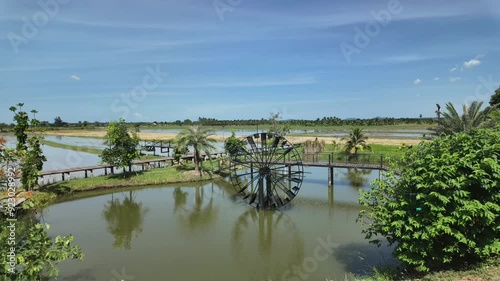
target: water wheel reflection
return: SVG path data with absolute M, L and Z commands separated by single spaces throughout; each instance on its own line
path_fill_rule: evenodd
M 283 212 L 267 210 L 250 209 L 241 215 L 235 223 L 232 233 L 232 247 L 233 257 L 241 272 L 250 280 L 282 280 L 282 275 L 294 265 L 301 264 L 304 258 L 304 243 L 302 235 L 290 217 Z

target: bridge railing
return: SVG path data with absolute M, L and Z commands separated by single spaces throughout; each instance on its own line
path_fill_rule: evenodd
M 308 163 L 321 163 L 330 165 L 339 164 L 353 165 L 356 164 L 361 167 L 364 165 L 369 166 L 373 166 L 375 165 L 381 168 L 385 168 L 385 156 L 382 154 L 357 154 L 335 153 L 316 153 L 314 154 L 304 154 L 302 157 L 302 161 Z

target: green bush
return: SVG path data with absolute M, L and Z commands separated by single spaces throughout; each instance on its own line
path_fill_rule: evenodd
M 401 163 L 407 163 L 402 167 L 398 167 L 398 172 L 388 172 L 383 179 L 375 181 L 373 188 L 362 195 L 360 203 L 367 208 L 361 212 L 359 218 L 366 227 L 363 231 L 372 243 L 381 244 L 380 236 L 386 237 L 390 245 L 395 244 L 394 255 L 408 267 L 423 271 L 459 266 L 468 263 L 484 260 L 500 253 L 500 132 L 491 130 L 481 130 L 467 134 L 463 133 L 436 139 L 431 142 L 420 144 L 417 149 L 405 151 Z

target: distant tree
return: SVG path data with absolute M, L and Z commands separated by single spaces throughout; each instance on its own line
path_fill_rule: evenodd
M 241 139 L 236 137 L 235 134 L 234 130 L 233 129 L 231 136 L 226 139 L 224 143 L 224 148 L 226 152 L 230 155 L 233 155 L 237 153 L 238 152 L 238 148 L 242 148 L 243 146 L 242 140 Z
M 484 110 L 480 110 L 484 102 L 477 101 L 473 101 L 470 106 L 467 105 L 463 105 L 463 110 L 462 114 L 459 114 L 451 102 L 446 104 L 446 110 L 448 111 L 442 113 L 442 117 L 439 121 L 438 126 L 434 128 L 431 128 L 435 135 L 439 135 L 443 134 L 447 135 L 456 133 L 461 132 L 467 132 L 487 125 L 486 121 L 491 108 L 487 108 Z
M 183 125 L 191 125 L 193 123 L 190 119 L 186 119 L 183 121 Z
M 268 119 L 268 123 L 269 122 L 271 126 L 268 132 L 268 133 L 272 134 L 276 134 L 282 136 L 284 136 L 290 132 L 290 124 L 287 123 L 289 122 L 280 121 L 281 117 L 280 113 L 271 113 Z
M 103 162 L 119 167 L 129 167 L 134 159 L 138 158 L 140 155 L 137 149 L 139 141 L 135 133 L 129 133 L 127 126 L 123 118 L 117 122 L 115 121 L 110 123 L 107 128 L 107 132 L 105 136 L 105 145 L 109 147 L 104 149 L 100 156 Z
M 346 152 L 354 155 L 358 153 L 358 151 L 367 150 L 371 151 L 371 148 L 366 142 L 368 138 L 364 133 L 362 129 L 360 128 L 353 128 L 348 137 L 345 137 L 341 139 L 346 142 L 344 146 Z
M 67 125 L 67 123 L 63 121 L 61 117 L 59 116 L 58 116 L 54 118 L 54 123 L 52 124 L 56 127 L 62 127 L 66 125 Z
M 174 141 L 178 147 L 183 147 L 192 146 L 194 150 L 194 157 L 195 171 L 199 172 L 202 177 L 202 172 L 200 168 L 201 156 L 201 151 L 203 151 L 209 155 L 211 150 L 216 148 L 212 145 L 217 141 L 209 138 L 210 132 L 201 128 L 200 126 L 194 125 L 196 126 L 191 126 L 182 132 L 177 135 Z

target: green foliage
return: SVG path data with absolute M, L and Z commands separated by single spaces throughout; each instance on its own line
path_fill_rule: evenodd
M 133 133 L 129 133 L 124 120 L 120 119 L 117 123 L 116 121 L 110 123 L 107 128 L 107 132 L 105 136 L 105 143 L 108 147 L 103 150 L 100 156 L 103 162 L 119 167 L 123 167 L 124 168 L 130 166 L 133 160 L 140 157 L 140 153 L 137 149 L 139 142 L 138 137 Z
M 72 244 L 74 239 L 72 234 L 64 237 L 58 236 L 52 241 L 45 230 L 49 228 L 49 224 L 43 225 L 39 223 L 34 224 L 24 221 L 15 222 L 16 240 L 10 240 L 6 238 L 10 236 L 10 230 L 6 227 L 12 224 L 2 219 L 0 222 L 1 230 L 0 235 L 2 243 L 0 245 L 0 256 L 5 257 L 15 254 L 14 262 L 10 265 L 10 256 L 8 262 L 3 262 L 0 268 L 0 280 L 16 280 L 23 281 L 46 280 L 50 277 L 54 277 L 58 275 L 59 271 L 57 267 L 58 263 L 67 259 L 82 259 L 83 255 L 80 248 Z M 10 266 L 16 264 L 14 272 L 13 273 Z M 16 241 L 12 244 L 7 241 Z
M 178 134 L 174 141 L 175 145 L 178 147 L 185 147 L 192 146 L 194 150 L 194 155 L 195 171 L 199 171 L 201 177 L 202 176 L 202 172 L 200 168 L 201 156 L 201 151 L 204 151 L 209 156 L 211 150 L 216 148 L 212 145 L 217 141 L 209 138 L 210 134 L 210 131 L 202 129 L 200 126 L 191 126 L 179 134 Z
M 492 107 L 495 106 L 498 108 L 500 107 L 500 86 L 491 97 L 489 103 Z
M 30 120 L 27 113 L 22 110 L 23 103 L 19 103 L 17 107 L 11 106 L 10 110 L 15 113 L 14 117 L 14 121 L 16 121 L 16 125 L 14 127 L 14 131 L 17 138 L 16 152 L 17 156 L 20 161 L 21 173 L 21 178 L 20 180 L 24 188 L 31 191 L 37 184 L 43 165 L 47 158 L 43 154 L 40 143 L 43 139 L 42 135 L 37 135 L 35 129 L 39 125 L 39 121 L 34 118 Z M 38 112 L 36 110 L 32 110 L 33 115 Z M 33 134 L 28 137 L 28 133 Z
M 371 151 L 372 149 L 371 148 L 366 142 L 368 138 L 366 135 L 364 135 L 363 129 L 359 128 L 353 128 L 348 137 L 345 137 L 341 139 L 346 142 L 344 146 L 346 152 L 352 154 L 357 154 L 359 150 L 360 151 L 367 150 Z
M 237 153 L 238 149 L 238 148 L 242 148 L 243 146 L 242 140 L 236 137 L 235 134 L 234 130 L 233 129 L 231 136 L 227 138 L 224 142 L 224 147 L 225 151 L 230 155 L 233 155 Z
M 434 135 L 438 136 L 442 134 L 448 135 L 460 132 L 464 132 L 466 133 L 481 127 L 486 127 L 490 123 L 486 122 L 491 109 L 490 106 L 482 111 L 481 108 L 484 102 L 477 101 L 473 101 L 470 106 L 463 104 L 463 111 L 461 115 L 457 111 L 453 105 L 454 104 L 448 103 L 446 104 L 446 108 L 447 112 L 443 112 L 442 117 L 439 121 L 438 126 L 430 129 L 432 130 Z
M 468 133 L 461 133 L 437 139 L 427 143 L 422 143 L 415 149 L 404 150 L 402 162 L 406 165 L 398 167 L 398 172 L 388 172 L 382 180 L 376 180 L 372 189 L 361 196 L 360 204 L 368 209 L 361 211 L 359 218 L 367 228 L 363 230 L 367 239 L 380 245 L 380 235 L 385 237 L 390 244 L 396 244 L 394 255 L 407 266 L 423 271 L 487 259 L 500 253 L 500 132 L 485 129 Z

